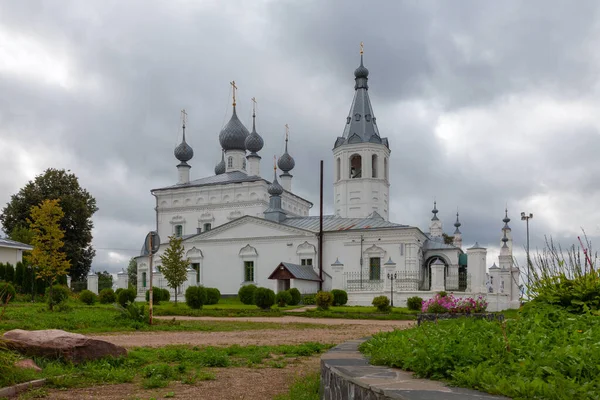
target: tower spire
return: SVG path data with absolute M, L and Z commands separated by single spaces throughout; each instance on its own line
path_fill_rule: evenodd
M 461 233 L 459 229 L 461 225 L 460 221 L 459 220 L 459 213 L 457 210 L 456 217 L 456 222 L 454 223 L 455 229 L 456 227 L 454 234 L 459 234 Z
M 440 219 L 437 216 L 438 211 L 437 207 L 437 203 L 435 199 L 434 202 L 434 206 L 432 210 L 433 216 L 431 220 L 433 221 L 437 221 Z

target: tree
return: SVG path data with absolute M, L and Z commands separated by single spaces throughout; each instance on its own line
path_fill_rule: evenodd
M 177 288 L 185 282 L 187 277 L 187 269 L 190 263 L 189 259 L 183 258 L 184 254 L 184 249 L 182 245 L 182 238 L 171 236 L 169 239 L 169 246 L 160 257 L 162 265 L 160 269 L 168 283 L 168 286 L 175 290 L 175 302 L 177 305 Z
M 129 285 L 134 287 L 137 288 L 137 263 L 135 259 L 136 258 L 131 258 L 128 265 L 127 270 Z
M 93 224 L 92 217 L 97 210 L 96 201 L 89 193 L 79 185 L 78 178 L 69 171 L 53 169 L 47 169 L 45 172 L 26 184 L 17 194 L 13 195 L 0 214 L 0 222 L 11 239 L 31 244 L 27 231 L 31 208 L 37 206 L 45 200 L 58 199 L 64 214 L 60 221 L 60 227 L 64 233 L 64 245 L 63 249 L 71 266 L 68 272 L 74 280 L 84 280 L 90 269 L 95 252 L 91 245 Z
M 45 280 L 49 287 L 49 295 L 51 299 L 53 295 L 53 287 L 55 282 L 59 277 L 67 274 L 70 267 L 70 263 L 65 253 L 62 249 L 64 245 L 62 238 L 66 235 L 60 226 L 60 221 L 64 218 L 64 213 L 60 207 L 58 198 L 53 200 L 45 200 L 38 206 L 31 207 L 31 218 L 28 219 L 29 227 L 33 233 L 33 241 L 32 239 L 33 250 L 26 256 L 26 260 L 36 267 L 37 278 Z M 49 301 L 51 311 L 53 308 L 53 302 Z
M 454 241 L 454 236 L 446 235 L 448 234 L 444 233 L 442 234 L 444 242 L 444 243 L 449 245 L 453 245 Z
M 111 288 L 112 290 L 113 282 L 113 276 L 109 273 L 106 271 L 102 271 L 104 272 L 97 272 L 98 278 L 98 291 L 100 291 L 104 289 Z

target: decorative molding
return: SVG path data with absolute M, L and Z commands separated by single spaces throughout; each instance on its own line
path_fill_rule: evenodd
M 308 242 L 308 241 L 303 242 L 305 243 L 300 244 L 297 248 L 296 254 L 299 255 L 315 255 L 316 253 L 316 247 Z
M 246 246 L 239 250 L 239 256 L 243 258 L 254 257 L 258 257 L 257 249 L 253 247 L 249 244 L 246 245 Z
M 170 224 L 174 225 L 177 224 L 185 224 L 186 221 L 184 217 L 180 215 L 176 215 L 171 218 Z
M 192 259 L 196 259 L 200 258 L 201 259 L 203 258 L 203 254 L 202 251 L 194 246 L 186 253 L 186 257 Z
M 227 217 L 228 220 L 234 220 L 240 218 L 244 215 L 241 211 L 237 210 L 233 211 L 231 211 Z

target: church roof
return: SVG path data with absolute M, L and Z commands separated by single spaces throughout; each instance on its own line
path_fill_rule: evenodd
M 440 250 L 451 249 L 456 250 L 457 248 L 456 246 L 444 243 L 443 238 L 441 237 L 431 238 L 430 234 L 426 234 L 426 235 L 429 239 L 424 242 L 423 247 L 423 251 L 434 250 Z
M 361 63 L 359 67 L 355 72 L 355 94 L 342 136 L 337 138 L 334 147 L 337 147 L 343 144 L 348 144 L 368 142 L 383 144 L 389 148 L 389 144 L 387 138 L 381 138 L 378 129 L 368 93 L 368 71 L 363 65 L 363 59 L 361 54 Z
M 380 217 L 362 218 L 344 218 L 333 215 L 323 216 L 323 231 L 339 231 L 361 229 L 379 228 L 410 227 L 407 225 L 403 225 L 394 223 L 387 221 Z M 308 216 L 304 217 L 288 217 L 282 224 L 315 232 L 319 232 L 319 216 Z
M 281 262 L 274 272 L 269 276 L 269 279 L 277 279 L 276 275 L 278 271 L 281 267 L 285 268 L 290 274 L 292 277 L 292 279 L 306 280 L 313 281 L 322 281 L 316 273 L 311 265 L 302 265 L 294 264 L 286 262 Z

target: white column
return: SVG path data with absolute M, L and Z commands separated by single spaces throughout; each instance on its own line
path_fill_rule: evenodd
M 280 175 L 280 179 L 281 185 L 285 190 L 291 192 L 292 188 L 292 175 L 283 173 L 285 174 Z
M 189 183 L 190 179 L 190 170 L 191 166 L 184 162 L 182 162 L 177 166 L 178 174 L 178 183 L 181 184 L 185 184 Z
M 339 261 L 336 257 L 336 261 L 332 264 L 331 263 L 332 271 L 332 288 L 335 289 L 344 289 L 343 275 L 344 265 L 344 264 Z
M 123 270 L 117 274 L 117 288 L 127 289 L 129 284 L 128 279 L 128 273 Z
M 257 155 L 254 155 L 250 154 L 252 155 L 247 156 L 247 174 L 250 176 L 260 176 L 260 163 L 261 157 Z
M 87 289 L 92 292 L 96 294 L 98 294 L 98 275 L 92 272 L 90 272 L 87 277 Z
M 445 291 L 444 278 L 444 274 L 445 266 L 438 258 L 431 266 L 431 291 Z
M 477 242 L 475 245 L 467 250 L 468 263 L 467 264 L 467 273 L 470 274 L 471 282 L 472 292 L 477 293 L 485 293 L 486 291 L 485 281 L 486 277 L 486 265 L 487 249 L 479 246 Z

